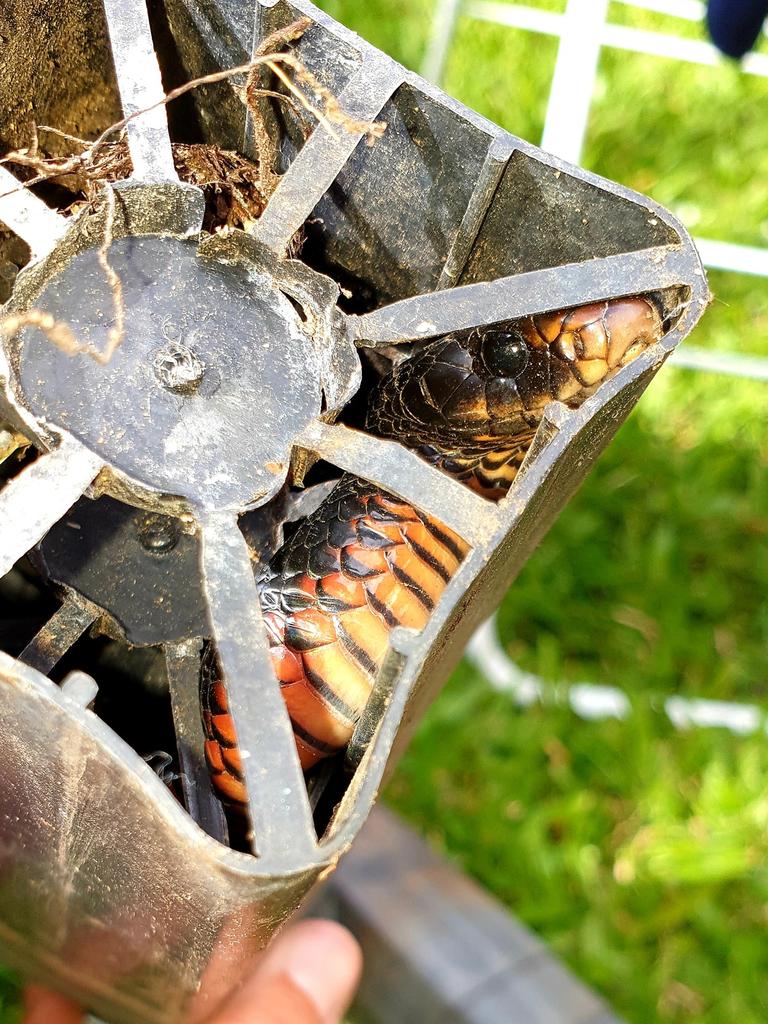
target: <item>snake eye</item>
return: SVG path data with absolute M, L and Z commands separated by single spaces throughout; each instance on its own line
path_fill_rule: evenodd
M 488 332 L 483 338 L 481 348 L 483 361 L 488 370 L 495 375 L 508 378 L 517 378 L 525 369 L 529 360 L 529 348 L 522 335 L 517 332 L 497 332 Z

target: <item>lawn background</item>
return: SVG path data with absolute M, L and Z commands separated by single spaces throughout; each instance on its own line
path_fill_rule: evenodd
M 676 693 L 768 703 L 765 653 L 768 648 L 768 423 L 765 385 L 667 367 L 511 590 L 499 615 L 503 640 L 518 664 L 557 682 L 589 680 L 620 685 L 634 703 L 631 721 L 588 723 L 556 705 L 519 710 L 464 665 L 432 708 L 390 788 L 386 798 L 424 834 L 488 887 L 552 945 L 584 980 L 598 988 L 630 1023 L 764 1024 L 767 1018 L 768 926 L 768 745 L 764 736 L 736 737 L 719 730 L 676 732 L 658 710 L 661 697 Z M 768 245 L 768 81 L 746 77 L 730 65 L 712 69 L 606 50 L 601 65 L 584 161 L 590 168 L 653 195 L 705 237 Z M 446 76 L 446 90 L 516 134 L 539 142 L 556 44 L 552 39 L 461 18 Z M 693 338 L 696 345 L 768 355 L 768 286 L 763 280 L 718 272 L 710 277 L 717 300 Z M 419 67 L 433 0 L 325 0 L 324 9 L 409 66 Z M 700 36 L 701 28 L 612 4 L 614 20 Z M 0 976 L 0 1024 L 17 1019 L 15 986 Z M 562 11 L 563 2 L 531 3 Z
M 634 704 L 630 721 L 585 722 L 559 706 L 519 710 L 464 665 L 431 710 L 386 796 L 422 833 L 506 902 L 631 1023 L 764 1024 L 768 1017 L 768 869 L 768 745 L 764 735 L 737 738 L 721 730 L 675 731 L 659 710 L 661 698 L 675 693 L 768 704 L 766 658 L 768 647 L 768 389 L 765 385 L 666 367 L 594 472 L 513 586 L 500 611 L 503 643 L 521 666 L 559 683 L 587 680 L 622 686 Z M 603 51 L 585 154 L 587 167 L 654 196 L 701 236 L 758 245 L 768 244 L 768 81 L 744 75 L 730 63 L 715 69 L 615 51 Z M 541 137 L 556 40 L 461 18 L 446 72 L 446 90 L 514 133 L 537 143 Z M 768 356 L 768 285 L 760 278 L 715 272 L 709 276 L 716 300 L 691 342 L 701 346 Z M 411 67 L 418 67 L 429 25 L 432 0 L 327 0 L 327 11 Z M 703 38 L 702 27 L 613 4 L 610 17 L 627 24 Z M 562 11 L 564 2 L 535 4 Z

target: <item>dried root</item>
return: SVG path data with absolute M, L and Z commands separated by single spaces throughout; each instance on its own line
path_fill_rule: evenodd
M 42 331 L 51 343 L 68 355 L 86 354 L 100 365 L 107 365 L 125 338 L 125 310 L 121 279 L 109 262 L 108 254 L 113 238 L 115 199 L 113 189 L 108 185 L 104 190 L 105 198 L 105 218 L 103 238 L 97 256 L 111 291 L 114 314 L 114 321 L 107 334 L 107 343 L 103 350 L 80 342 L 67 323 L 58 320 L 48 312 L 35 308 L 5 317 L 0 323 L 0 331 L 10 336 L 27 326 L 36 327 Z
M 336 137 L 336 126 L 354 134 L 360 134 L 371 144 L 382 135 L 386 126 L 381 122 L 359 121 L 343 111 L 336 97 L 291 53 L 277 52 L 279 48 L 301 37 L 311 24 L 310 19 L 302 18 L 266 38 L 251 62 L 194 79 L 172 90 L 154 104 L 132 113 L 110 126 L 94 140 L 88 141 L 47 126 L 34 129 L 31 146 L 6 155 L 0 162 L 28 168 L 37 173 L 19 186 L 20 190 L 49 180 L 85 192 L 87 183 L 93 180 L 116 180 L 130 173 L 130 159 L 124 141 L 124 130 L 132 121 L 159 106 L 163 106 L 201 86 L 222 82 L 241 75 L 247 75 L 245 87 L 234 87 L 235 92 L 247 106 L 255 121 L 259 121 L 258 98 L 268 96 L 299 107 L 314 117 L 323 128 Z M 38 130 L 52 133 L 80 147 L 80 152 L 64 157 L 45 157 L 40 155 Z M 263 69 L 270 70 L 287 89 L 287 93 L 261 87 L 259 76 Z M 262 194 L 271 195 L 273 182 L 261 180 Z M 272 174 L 268 169 L 270 161 L 262 160 L 262 176 Z M 113 139 L 117 134 L 121 141 L 115 143 Z
M 266 203 L 261 184 L 261 174 L 259 166 L 238 153 L 207 144 L 176 144 L 172 146 L 175 167 L 181 180 L 200 187 L 205 197 L 204 231 L 212 232 L 225 228 L 241 228 L 247 230 L 260 216 Z M 63 212 L 73 215 L 98 202 L 104 183 L 127 179 L 133 171 L 127 141 L 122 137 L 119 141 L 108 143 L 101 149 L 95 161 L 80 175 L 57 179 L 55 183 L 73 192 L 73 200 Z
M 371 145 L 384 133 L 385 123 L 357 120 L 343 110 L 337 98 L 293 54 L 279 51 L 301 37 L 311 25 L 310 19 L 301 18 L 266 38 L 250 63 L 194 79 L 172 90 L 156 103 L 121 119 L 91 141 L 67 134 L 54 127 L 34 127 L 30 147 L 9 153 L 0 161 L 28 169 L 33 175 L 17 187 L 21 189 L 50 181 L 72 193 L 73 199 L 62 212 L 73 215 L 87 206 L 95 208 L 103 195 L 105 202 L 104 237 L 97 255 L 113 296 L 114 320 L 103 349 L 80 343 L 69 326 L 39 308 L 11 315 L 0 321 L 0 332 L 11 335 L 28 326 L 38 327 L 53 344 L 68 355 L 85 354 L 103 366 L 109 363 L 125 335 L 125 312 L 121 281 L 108 259 L 113 233 L 115 198 L 111 183 L 130 177 L 133 170 L 125 130 L 129 123 L 148 111 L 165 105 L 196 88 L 246 75 L 245 85 L 232 87 L 251 113 L 259 158 L 258 164 L 234 152 L 203 144 L 173 144 L 174 163 L 180 178 L 201 188 L 207 202 L 203 229 L 211 232 L 225 228 L 249 229 L 258 218 L 280 179 L 274 171 L 273 144 L 263 125 L 258 103 L 263 96 L 277 99 L 312 117 L 335 138 L 339 129 L 362 137 Z M 53 134 L 77 147 L 79 151 L 65 157 L 42 156 L 38 132 Z M 287 92 L 265 88 L 261 80 L 264 71 L 270 71 Z

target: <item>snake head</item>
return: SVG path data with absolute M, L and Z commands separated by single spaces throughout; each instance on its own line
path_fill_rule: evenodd
M 547 346 L 554 358 L 567 365 L 574 381 L 574 394 L 584 388 L 591 388 L 599 384 L 613 372 L 633 359 L 649 346 L 659 340 L 663 333 L 662 318 L 654 302 L 641 296 L 617 299 L 576 308 L 565 313 L 546 314 L 529 318 L 528 326 L 531 343 L 540 347 Z
M 378 435 L 396 438 L 411 447 L 427 445 L 455 450 L 463 445 L 489 445 L 529 433 L 538 426 L 545 406 L 555 399 L 576 406 L 593 393 L 597 386 L 663 335 L 662 315 L 652 300 L 637 296 L 591 304 L 567 310 L 527 317 L 503 327 L 477 329 L 463 335 L 449 335 L 429 343 L 410 358 L 394 367 L 375 389 L 366 426 Z

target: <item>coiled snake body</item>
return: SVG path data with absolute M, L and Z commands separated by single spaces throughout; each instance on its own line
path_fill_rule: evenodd
M 258 581 L 272 659 L 291 718 L 301 764 L 306 769 L 347 745 L 386 653 L 389 632 L 396 624 L 421 630 L 468 549 L 465 542 L 433 518 L 370 483 L 346 474 L 320 508 L 301 522 Z M 384 376 L 371 395 L 366 426 L 373 434 L 397 440 L 490 499 L 502 498 L 517 473 L 548 401 L 579 405 L 605 379 L 662 336 L 662 319 L 653 300 L 629 297 L 524 319 L 507 328 L 477 330 L 465 336 L 449 335 L 427 344 Z M 216 671 L 215 658 L 208 658 L 201 689 L 207 760 L 218 795 L 230 805 L 245 805 L 246 795 L 233 721 L 228 713 L 226 690 Z

